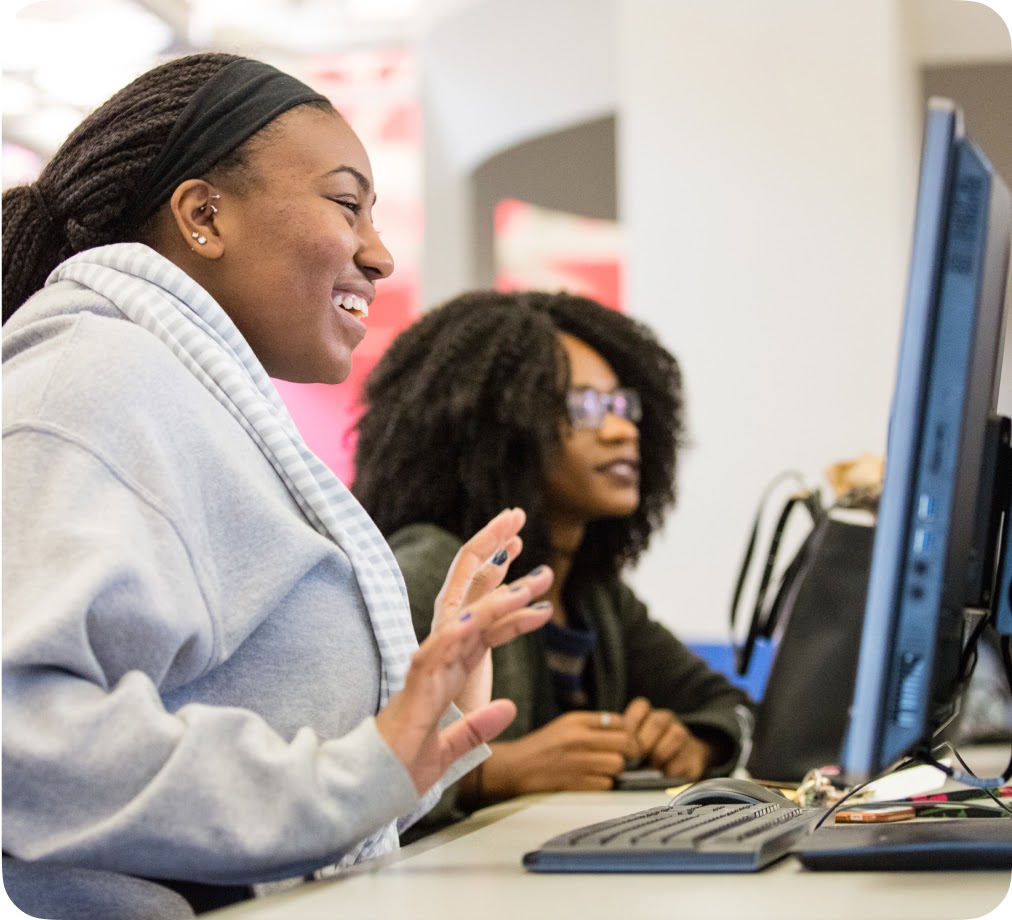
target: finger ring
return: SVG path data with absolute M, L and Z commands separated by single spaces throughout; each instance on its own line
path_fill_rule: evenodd
M 600 717 L 600 725 L 605 728 L 609 727 L 611 720 L 611 713 L 602 711 L 599 715 Z

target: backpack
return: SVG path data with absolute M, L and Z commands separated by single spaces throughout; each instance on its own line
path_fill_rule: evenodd
M 741 676 L 747 673 L 757 641 L 766 640 L 775 644 L 774 657 L 758 709 L 746 768 L 751 776 L 765 780 L 800 782 L 809 770 L 838 764 L 853 694 L 874 539 L 873 500 L 867 491 L 851 492 L 826 505 L 817 489 L 807 487 L 794 472 L 777 477 L 764 492 L 742 563 L 731 606 L 732 632 L 757 544 L 761 520 L 773 498 L 773 488 L 789 476 L 801 485 L 782 505 L 762 560 L 763 566 L 744 643 L 736 652 L 736 669 Z M 793 556 L 781 550 L 787 524 L 802 517 L 808 530 Z

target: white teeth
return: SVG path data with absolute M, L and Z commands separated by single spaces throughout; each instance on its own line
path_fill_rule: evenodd
M 334 295 L 333 300 L 334 305 L 350 311 L 356 310 L 360 312 L 363 317 L 368 317 L 369 311 L 369 306 L 367 301 L 363 298 L 357 295 L 352 294 Z

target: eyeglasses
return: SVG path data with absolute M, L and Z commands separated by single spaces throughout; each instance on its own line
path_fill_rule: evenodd
M 570 391 L 567 395 L 567 410 L 570 421 L 575 429 L 600 429 L 608 412 L 636 424 L 642 419 L 642 407 L 638 392 L 630 388 L 618 388 L 609 393 L 603 393 L 591 388 L 582 388 Z

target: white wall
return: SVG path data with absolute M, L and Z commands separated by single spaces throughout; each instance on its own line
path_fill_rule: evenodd
M 915 84 L 912 66 L 904 59 L 896 4 L 874 0 L 832 4 L 787 0 L 754 4 L 730 0 L 638 0 L 627 5 L 622 34 L 623 87 L 620 126 L 620 215 L 626 229 L 630 310 L 653 325 L 684 364 L 693 448 L 684 455 L 680 506 L 634 577 L 634 583 L 683 637 L 722 635 L 736 570 L 759 494 L 772 476 L 792 467 L 817 480 L 829 462 L 883 449 L 903 290 L 916 172 Z
M 731 0 L 639 0 L 625 4 L 621 40 L 620 211 L 627 237 L 629 297 L 632 311 L 655 326 L 684 364 L 695 447 L 684 457 L 680 506 L 632 578 L 636 587 L 683 637 L 726 636 L 727 608 L 755 505 L 765 484 L 782 469 L 798 468 L 816 481 L 831 462 L 884 448 L 911 234 L 921 125 L 919 69 L 923 57 L 944 58 L 948 35 L 965 57 L 973 45 L 994 54 L 998 33 L 1008 55 L 1008 34 L 998 17 L 978 4 L 860 0 L 837 4 L 790 0 L 754 4 Z
M 727 638 L 726 616 L 736 569 L 757 498 L 771 476 L 792 466 L 817 479 L 829 462 L 883 449 L 912 226 L 921 120 L 918 69 L 926 48 L 943 58 L 949 34 L 959 41 L 958 57 L 974 47 L 991 56 L 1007 45 L 1007 31 L 992 11 L 960 0 L 763 0 L 626 0 L 594 6 L 613 19 L 620 215 L 626 238 L 629 311 L 652 325 L 683 362 L 693 445 L 683 458 L 680 505 L 631 579 L 654 613 L 690 641 Z M 515 20 L 509 56 L 522 63 L 546 54 L 546 35 L 552 36 L 552 67 L 568 79 L 556 80 L 539 65 L 537 81 L 515 80 L 515 95 L 500 75 L 486 82 L 470 41 L 494 34 L 503 4 L 474 3 L 467 10 L 469 30 L 452 33 L 469 60 L 468 91 L 454 90 L 454 98 L 484 99 L 492 114 L 514 112 L 521 133 L 549 109 L 561 127 L 586 115 L 586 96 L 577 92 L 567 110 L 565 89 L 589 62 L 579 39 L 589 23 L 573 17 L 560 33 L 553 11 L 572 9 L 572 0 L 540 0 L 533 18 Z M 441 262 L 429 261 L 427 290 L 446 296 L 463 276 L 444 248 Z M 484 129 L 465 104 L 454 111 L 459 123 L 480 134 Z M 500 124 L 498 141 L 470 137 L 467 150 L 485 150 L 507 140 Z M 452 44 L 441 44 L 441 67 L 453 70 Z M 454 185 L 454 167 L 442 163 L 441 181 Z M 508 3 L 513 17 L 532 10 Z
M 989 0 L 982 2 L 975 0 L 905 0 L 907 31 L 914 55 L 919 61 L 930 65 L 1001 60 L 1010 60 L 1009 22 L 1012 17 L 1012 2 L 1008 0 Z M 995 15 L 998 10 L 1002 18 Z

